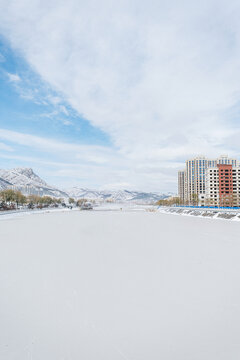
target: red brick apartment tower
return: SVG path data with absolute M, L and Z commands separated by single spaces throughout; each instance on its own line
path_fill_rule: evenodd
M 233 180 L 232 169 L 232 165 L 220 164 L 218 164 L 219 176 L 219 206 L 222 207 L 232 207 L 233 205 Z

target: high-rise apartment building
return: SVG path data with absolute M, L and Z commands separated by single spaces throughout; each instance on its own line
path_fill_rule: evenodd
M 208 165 L 208 161 L 205 157 L 201 156 L 200 156 L 193 159 L 189 160 L 186 161 L 186 183 L 185 188 L 186 190 L 184 196 L 185 201 L 189 202 L 189 203 L 195 200 L 196 194 L 198 195 L 206 193 L 205 192 L 205 178 L 206 170 Z
M 207 169 L 206 184 L 206 191 L 204 204 L 212 206 L 229 207 L 233 207 L 240 206 L 240 167 L 235 167 L 231 165 L 222 164 L 218 164 L 217 167 L 212 167 Z
M 185 193 L 186 193 L 185 189 L 186 179 L 185 181 L 186 173 L 185 171 L 178 171 L 178 192 L 179 196 L 183 203 L 184 203 L 185 199 Z
M 224 155 L 216 159 L 208 159 L 203 156 L 199 156 L 190 160 L 186 161 L 186 171 L 179 171 L 178 176 L 178 187 L 180 199 L 186 204 L 198 203 L 200 205 L 227 206 L 238 206 L 240 195 L 239 191 L 240 181 L 239 182 L 240 171 L 239 160 L 231 158 L 225 155 Z

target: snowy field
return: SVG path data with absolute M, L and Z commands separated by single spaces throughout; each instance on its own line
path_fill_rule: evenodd
M 236 222 L 142 211 L 104 211 L 100 211 L 85 212 L 75 211 L 46 213 L 2 219 L 0 223 L 0 359 L 7 360 L 215 360 L 240 360 L 240 223 Z

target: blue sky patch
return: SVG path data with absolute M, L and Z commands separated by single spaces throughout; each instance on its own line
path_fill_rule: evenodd
M 36 75 L 24 61 L 22 57 L 18 53 L 13 51 L 4 39 L 0 37 L 0 124 L 1 128 L 27 133 L 40 136 L 46 136 L 50 138 L 55 138 L 62 141 L 78 143 L 111 146 L 111 141 L 107 134 L 97 128 L 92 126 L 87 120 L 82 117 L 63 100 L 60 95 L 55 92 Z

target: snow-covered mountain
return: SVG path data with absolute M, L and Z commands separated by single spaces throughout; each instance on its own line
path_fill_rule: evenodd
M 157 201 L 168 197 L 172 195 L 171 193 L 164 194 L 160 193 L 134 191 L 122 190 L 114 191 L 102 190 L 104 191 L 93 190 L 75 187 L 71 188 L 64 191 L 71 197 L 75 199 L 85 198 L 90 200 L 94 200 L 107 201 L 107 200 L 115 202 L 125 202 L 148 203 L 152 203 Z
M 68 197 L 68 194 L 54 187 L 49 185 L 37 175 L 33 171 L 31 168 L 16 168 L 8 170 L 0 169 L 0 190 L 2 189 L 13 188 L 19 190 L 23 193 L 27 195 L 28 194 L 47 195 L 57 197 Z
M 152 203 L 157 201 L 157 200 L 166 198 L 172 195 L 171 193 L 164 194 L 160 193 L 150 192 L 130 191 L 126 190 L 111 191 L 105 190 L 102 191 L 76 187 L 71 188 L 63 191 L 49 185 L 37 175 L 34 172 L 31 168 L 15 168 L 8 170 L 0 169 L 0 190 L 11 188 L 18 190 L 20 190 L 24 195 L 35 194 L 42 196 L 47 195 L 55 197 L 67 198 L 72 197 L 75 199 L 85 198 L 91 200 L 102 201 L 123 202 L 146 203 Z
M 12 184 L 2 178 L 0 176 L 0 190 L 2 190 L 7 188 Z

